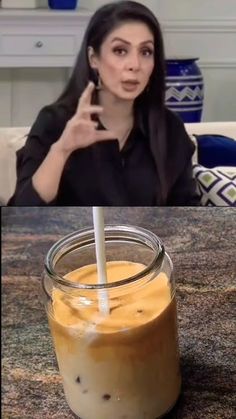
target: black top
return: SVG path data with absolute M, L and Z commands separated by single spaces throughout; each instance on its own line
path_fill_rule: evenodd
M 55 200 L 47 205 L 110 206 L 147 206 L 160 205 L 160 198 L 158 192 L 158 176 L 155 161 L 151 151 L 148 138 L 139 127 L 135 127 L 131 132 L 123 149 L 120 152 L 118 140 L 111 140 L 97 143 L 91 146 L 73 152 L 66 163 L 60 182 L 58 194 Z M 70 117 L 63 107 L 48 106 L 41 110 L 28 136 L 25 146 L 17 152 L 17 183 L 15 192 L 8 205 L 46 205 L 35 190 L 32 184 L 32 176 L 45 158 L 52 144 L 59 139 Z M 200 202 L 195 191 L 195 183 L 192 177 L 191 157 L 194 151 L 194 147 L 185 130 L 184 125 L 176 115 L 167 110 L 167 151 L 168 161 L 166 167 L 169 189 L 165 205 L 196 205 Z

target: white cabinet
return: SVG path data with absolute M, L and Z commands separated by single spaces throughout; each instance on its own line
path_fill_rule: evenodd
M 22 57 L 24 58 L 30 56 L 34 57 L 61 56 L 73 56 L 76 52 L 76 37 L 72 35 L 66 35 L 62 36 L 58 35 L 43 35 L 17 34 L 15 35 L 3 35 L 1 42 L 1 50 L 3 55 L 9 58 L 9 56 L 14 57 Z
M 92 12 L 80 8 L 74 11 L 58 11 L 47 9 L 22 10 L 24 9 L 0 9 L 0 126 L 17 126 L 31 125 L 40 109 L 45 105 L 55 100 L 64 88 L 69 72 L 75 61 L 89 20 Z
M 55 11 L 46 9 L 24 10 L 12 10 L 0 9 L 0 67 L 71 67 L 79 50 L 84 33 L 91 15 L 91 12 L 81 9 L 74 11 Z

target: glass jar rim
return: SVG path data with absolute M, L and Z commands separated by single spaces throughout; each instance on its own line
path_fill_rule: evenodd
M 49 250 L 46 256 L 44 264 L 45 269 L 50 278 L 56 281 L 58 284 L 75 289 L 90 289 L 94 290 L 105 289 L 111 289 L 132 283 L 144 277 L 149 274 L 155 269 L 160 268 L 164 258 L 165 252 L 165 248 L 160 238 L 154 233 L 142 227 L 132 225 L 116 224 L 107 224 L 104 229 L 105 231 L 105 242 L 120 239 L 120 240 L 129 239 L 130 242 L 144 244 L 151 249 L 156 251 L 156 255 L 149 264 L 142 270 L 133 276 L 109 283 L 101 284 L 85 284 L 72 282 L 57 274 L 54 268 L 53 262 L 58 255 L 56 262 L 67 253 L 72 250 L 79 248 L 78 243 L 76 247 L 76 238 L 84 239 L 84 242 L 81 243 L 81 247 L 86 244 L 95 244 L 94 229 L 90 227 L 77 230 L 65 236 L 57 241 Z M 128 233 L 134 236 L 132 238 L 127 236 Z M 74 240 L 74 247 L 68 247 L 73 244 L 73 238 Z

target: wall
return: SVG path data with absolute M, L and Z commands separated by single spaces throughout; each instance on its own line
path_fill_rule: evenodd
M 204 121 L 235 120 L 236 74 L 236 45 L 235 41 L 236 29 L 236 0 L 223 1 L 219 0 L 147 0 L 142 2 L 153 10 L 158 17 L 163 28 L 166 51 L 166 55 L 195 55 L 199 57 L 205 83 L 205 101 L 203 117 Z M 68 76 L 68 71 L 64 69 L 23 69 L 0 69 L 0 126 L 12 125 L 17 126 L 30 125 L 35 118 L 37 113 L 42 106 L 53 101 L 61 91 Z M 80 0 L 80 6 L 93 10 L 107 2 L 100 0 Z
M 235 0 L 224 0 L 226 1 L 218 0 L 144 0 L 139 2 L 145 5 L 151 9 L 158 17 L 164 20 L 173 19 L 201 19 L 205 18 L 206 19 L 211 17 L 216 19 L 236 17 L 236 7 Z M 91 10 L 95 10 L 102 5 L 107 3 L 107 1 L 101 0 L 79 0 L 80 6 L 91 9 Z

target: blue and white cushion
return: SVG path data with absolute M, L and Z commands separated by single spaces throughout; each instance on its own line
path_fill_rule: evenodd
M 201 198 L 201 204 L 205 206 L 231 206 L 236 207 L 236 167 L 221 167 L 207 168 L 199 164 L 193 165 L 193 174 L 196 180 L 197 184 L 197 189 L 199 194 Z

